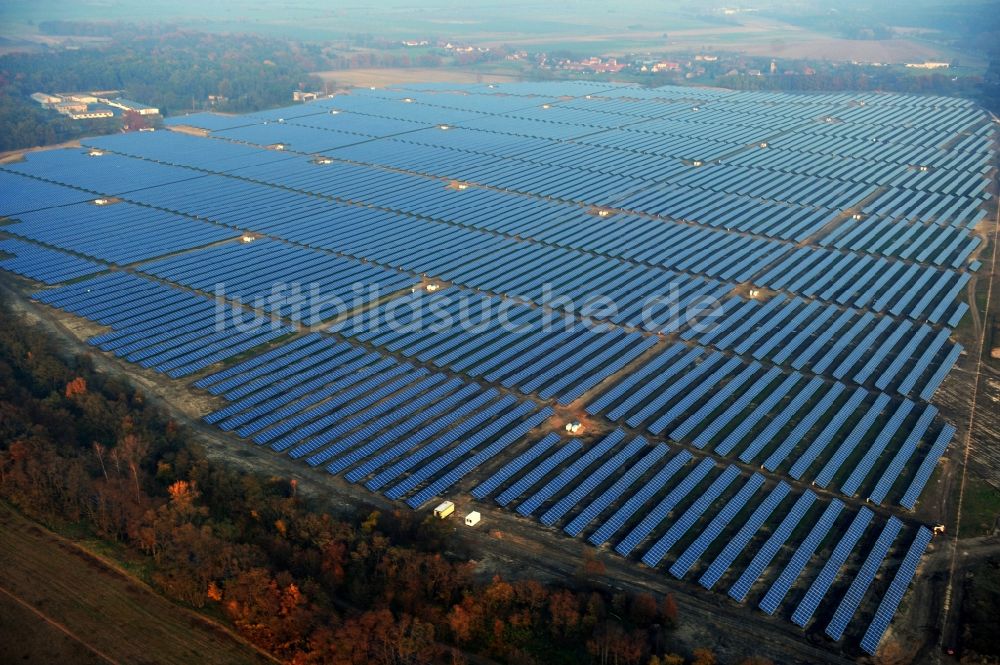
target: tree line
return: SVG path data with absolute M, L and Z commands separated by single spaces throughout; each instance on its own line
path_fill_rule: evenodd
M 575 586 L 547 584 L 531 579 L 480 579 L 467 557 L 442 555 L 455 549 L 440 521 L 408 511 L 387 513 L 370 510 L 336 518 L 299 494 L 294 481 L 238 471 L 208 459 L 193 435 L 146 401 L 145 396 L 120 377 L 96 372 L 87 356 L 63 359 L 52 339 L 32 329 L 4 303 L 0 303 L 0 497 L 35 519 L 56 527 L 72 525 L 101 539 L 118 543 L 145 564 L 151 584 L 172 600 L 223 615 L 247 640 L 290 663 L 379 664 L 464 663 L 471 654 L 509 663 L 594 663 L 622 665 L 711 665 L 716 659 L 710 650 L 698 650 L 687 659 L 673 652 L 678 611 L 672 596 L 610 594 L 581 578 Z M 600 563 L 585 559 L 586 572 L 599 576 Z
M 99 90 L 120 90 L 125 97 L 159 108 L 163 114 L 207 108 L 228 112 L 249 112 L 290 104 L 292 91 L 301 88 L 315 89 L 321 83 L 309 74 L 326 61 L 319 48 L 255 35 L 218 35 L 175 29 L 169 30 L 111 33 L 114 39 L 102 45 L 74 50 L 50 50 L 39 53 L 12 53 L 0 56 L 0 151 L 60 142 L 84 136 L 118 130 L 122 124 L 120 117 L 99 122 L 75 121 L 42 108 L 30 98 L 30 94 Z

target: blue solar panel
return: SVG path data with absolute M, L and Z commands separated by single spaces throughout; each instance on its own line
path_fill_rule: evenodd
M 793 360 L 792 367 L 798 370 L 802 369 L 819 351 L 823 349 L 838 332 L 854 316 L 856 312 L 852 310 L 844 310 L 832 323 L 822 329 L 822 331 L 806 349 Z M 865 323 L 873 317 L 870 313 L 865 313 Z
M 943 381 L 945 377 L 955 364 L 964 348 L 959 344 L 955 344 L 949 351 L 945 358 L 942 360 L 924 386 L 920 393 L 920 398 L 924 400 L 930 400 L 937 389 Z
M 728 595 L 735 600 L 742 602 L 764 570 L 775 556 L 816 499 L 816 495 L 807 489 L 797 500 L 776 529 L 762 546 L 741 575 L 728 591 Z
M 870 429 L 881 412 L 891 401 L 888 395 L 879 394 L 874 402 L 843 441 L 818 474 L 814 482 L 817 486 L 824 487 L 832 480 L 834 475 L 853 450 L 860 444 L 862 439 Z
M 874 655 L 884 634 L 888 627 L 915 573 L 920 560 L 932 537 L 932 532 L 926 527 L 920 527 L 892 581 L 863 637 L 861 644 L 862 650 L 869 654 Z
M 517 512 L 522 515 L 530 515 L 547 500 L 573 480 L 584 470 L 600 458 L 608 453 L 625 438 L 625 433 L 621 430 L 615 430 L 592 447 L 583 455 L 548 483 L 518 506 Z
M 783 295 L 779 294 L 757 310 L 744 322 L 715 343 L 715 346 L 722 349 L 726 349 L 733 345 L 741 336 L 745 335 L 765 318 L 781 305 L 785 304 L 786 300 Z
M 715 543 L 722 550 L 700 578 L 706 588 L 732 573 L 742 598 L 780 555 L 773 541 L 789 489 L 781 482 L 763 499 L 734 483 L 709 501 L 726 474 L 716 452 L 820 486 L 913 508 L 954 432 L 928 403 L 963 350 L 949 338 L 969 306 L 957 301 L 979 264 L 969 260 L 983 245 L 969 230 L 985 216 L 994 132 L 974 104 L 956 99 L 838 93 L 808 97 L 779 93 L 542 82 L 496 86 L 442 84 L 352 93 L 242 117 L 194 116 L 177 121 L 208 127 L 208 137 L 157 131 L 87 139 L 86 146 L 36 154 L 0 170 L 0 212 L 9 222 L 0 266 L 65 286 L 37 293 L 37 300 L 110 328 L 87 341 L 95 348 L 175 378 L 213 371 L 194 384 L 227 402 L 205 420 L 257 443 L 270 445 L 417 507 L 482 468 L 471 493 L 541 514 L 541 520 L 600 545 L 613 539 L 625 555 L 655 540 L 645 559 L 657 563 L 683 548 L 670 573 L 684 577 Z M 590 415 L 715 451 L 692 471 L 687 452 L 668 460 L 664 445 L 623 438 L 597 456 L 589 439 L 557 445 L 557 433 L 522 439 L 550 410 L 464 381 L 465 375 L 570 407 L 580 400 Z M 817 557 L 836 501 L 796 519 L 805 538 L 787 548 L 791 557 L 760 603 L 776 614 Z M 67 284 L 105 269 L 104 261 L 134 267 Z M 324 322 L 325 330 L 308 335 L 289 324 Z M 825 583 L 824 594 L 852 550 L 848 547 Z M 772 289 L 745 298 L 739 284 Z M 224 303 L 205 296 L 224 282 Z M 769 150 L 746 150 L 766 136 Z M 567 313 L 570 326 L 545 325 Z M 840 122 L 814 123 L 832 112 Z
M 809 383 L 796 393 L 783 410 L 772 418 L 771 422 L 760 432 L 740 454 L 740 461 L 748 463 L 769 444 L 790 421 L 824 383 L 820 377 L 814 377 Z
M 938 353 L 950 337 L 951 331 L 945 327 L 938 333 L 917 360 L 914 366 L 902 381 L 896 390 L 901 394 L 908 394 L 914 387 L 918 379 L 925 374 L 932 360 Z
M 777 507 L 785 498 L 790 491 L 789 486 L 783 482 L 779 482 L 772 490 L 767 497 L 753 512 L 739 532 L 730 540 L 701 577 L 698 583 L 707 589 L 711 589 L 727 570 L 750 542 L 753 537 Z
M 266 373 L 266 369 L 271 363 L 280 359 L 284 361 L 277 366 L 282 366 L 288 362 L 287 358 L 297 360 L 307 353 L 310 346 L 321 342 L 323 338 L 317 333 L 312 333 L 238 363 L 222 371 L 210 374 L 196 381 L 192 385 L 199 388 L 207 388 L 213 394 L 224 392 L 230 388 L 217 388 L 222 381 L 235 379 L 233 386 L 239 385 L 249 378 L 253 378 L 262 373 Z M 301 355 L 293 355 L 294 351 Z
M 375 491 L 396 478 L 424 460 L 446 449 L 462 437 L 502 414 L 518 402 L 511 395 L 504 395 L 498 401 L 487 405 L 482 411 L 476 411 L 439 437 L 423 445 L 378 474 L 368 481 L 365 485 L 369 490 Z
M 835 580 L 840 569 L 848 558 L 874 516 L 873 512 L 866 507 L 861 507 L 849 527 L 840 540 L 803 597 L 792 616 L 792 621 L 803 628 L 810 619 L 818 606 Z
M 879 505 L 883 501 L 897 479 L 902 472 L 905 465 L 915 452 L 918 444 L 929 428 L 938 411 L 934 406 L 927 405 L 921 413 L 915 425 L 908 434 L 895 455 L 886 468 L 869 497 L 869 501 Z
M 728 454 L 732 449 L 746 437 L 749 433 L 792 389 L 803 377 L 801 374 L 796 373 L 787 375 L 782 383 L 764 398 L 753 411 L 742 419 L 732 431 L 715 448 L 715 452 L 724 455 Z
M 931 332 L 931 328 L 925 325 L 920 325 L 909 339 L 904 346 L 875 382 L 875 387 L 883 391 L 893 380 L 922 342 L 925 336 Z
M 456 379 L 441 387 L 405 403 L 390 414 L 392 421 L 404 419 L 411 414 L 415 415 L 371 439 L 387 422 L 380 421 L 359 430 L 345 439 L 343 445 L 344 449 L 362 443 L 364 444 L 327 465 L 327 470 L 332 473 L 338 473 L 374 454 L 410 433 L 428 419 L 452 409 L 459 404 L 467 401 L 480 392 L 480 388 L 475 385 L 463 385 L 461 381 Z M 441 399 L 455 388 L 459 388 L 456 392 Z
M 897 323 L 894 330 L 868 358 L 865 363 L 857 373 L 853 376 L 853 381 L 860 384 L 865 383 L 874 372 L 888 356 L 897 343 L 912 330 L 912 324 L 906 321 Z
M 800 419 L 792 431 L 764 462 L 762 467 L 774 472 L 780 464 L 785 460 L 795 447 L 799 445 L 807 433 L 832 406 L 845 388 L 842 383 L 833 383 L 820 400 L 805 416 Z
M 760 370 L 760 364 L 753 362 L 735 377 L 731 379 L 720 389 L 716 390 L 708 400 L 693 414 L 684 421 L 675 429 L 669 433 L 669 437 L 675 441 L 679 441 L 689 434 L 728 399 L 755 374 Z
M 644 439 L 638 437 L 625 446 L 575 487 L 539 518 L 542 523 L 551 526 L 577 505 L 588 495 L 597 489 L 597 487 L 615 472 L 621 469 L 630 459 L 641 451 L 647 444 Z
M 93 261 L 18 240 L 8 238 L 0 240 L 0 269 L 48 284 L 54 284 L 75 279 L 105 270 L 107 266 Z
M 657 343 L 658 339 L 652 336 L 636 341 L 633 336 L 629 336 L 596 357 L 548 388 L 547 392 L 555 394 L 566 386 L 573 386 L 558 396 L 558 402 L 563 405 L 570 404 L 607 377 L 619 371 L 632 361 Z M 545 399 L 545 393 L 539 393 Z
M 646 503 L 685 465 L 692 459 L 692 455 L 686 451 L 680 451 L 644 485 L 632 495 L 628 499 L 621 507 L 587 539 L 591 544 L 599 546 L 606 542 Z
M 604 510 L 619 498 L 626 490 L 640 479 L 652 466 L 666 455 L 668 451 L 667 446 L 661 444 L 654 447 L 645 455 L 628 469 L 613 485 L 591 501 L 571 522 L 564 527 L 564 531 L 571 536 L 577 535 Z
M 708 377 L 693 388 L 687 391 L 682 398 L 678 400 L 663 414 L 646 428 L 653 434 L 660 434 L 665 428 L 699 401 L 721 381 L 742 366 L 742 361 L 737 358 L 731 358 Z M 686 386 L 675 384 L 667 394 L 666 402 L 681 391 Z M 693 375 L 700 375 L 700 373 L 692 373 L 689 383 L 694 381 Z
M 560 439 L 556 433 L 549 433 L 526 451 L 513 459 L 488 478 L 473 489 L 471 495 L 479 500 L 484 498 L 496 490 L 502 484 L 530 463 L 546 452 Z
M 837 339 L 824 356 L 811 366 L 813 371 L 822 374 L 854 339 L 863 330 L 876 318 L 870 312 L 866 312 L 845 332 L 837 335 Z M 817 342 L 822 340 L 824 346 L 834 334 L 832 331 L 829 338 L 824 334 L 817 338 Z M 844 372 L 840 372 L 838 377 L 839 366 L 832 373 L 835 378 L 841 378 Z M 885 318 L 879 323 L 887 325 L 892 320 Z M 798 359 L 793 365 L 798 369 Z M 854 314 L 849 309 L 846 313 Z
M 302 457 L 323 444 L 324 440 L 310 439 L 315 434 L 324 431 L 331 432 L 330 427 L 335 427 L 345 418 L 376 404 L 395 392 L 405 389 L 430 372 L 422 368 L 402 375 L 366 394 L 367 385 L 358 386 L 344 393 L 343 398 L 348 400 L 344 406 L 294 430 L 271 444 L 271 448 L 277 451 L 284 451 L 297 444 L 289 453 L 294 458 Z
M 842 379 L 859 361 L 863 354 L 868 353 L 875 341 L 893 324 L 893 320 L 889 318 L 881 318 L 874 327 L 861 341 L 854 345 L 853 349 L 833 371 L 832 376 L 837 379 Z M 881 360 L 877 353 L 871 356 L 877 362 Z M 847 348 L 849 342 L 845 342 L 840 349 Z M 821 371 L 817 365 L 813 371 Z M 910 324 L 905 324 L 907 328 Z
M 683 376 L 660 391 L 637 412 L 625 421 L 629 426 L 636 427 L 661 409 L 678 395 L 724 360 L 724 356 L 720 353 L 714 353 L 699 363 L 695 368 L 685 372 Z M 649 431 L 655 434 L 660 432 L 667 424 L 658 420 L 656 424 L 649 427 Z
M 740 474 L 736 466 L 729 466 L 717 477 L 700 497 L 674 522 L 663 536 L 652 545 L 642 557 L 642 562 L 654 568 L 669 550 L 694 524 L 708 508 Z
M 747 504 L 765 482 L 763 476 L 755 473 L 750 477 L 737 494 L 733 496 L 697 537 L 669 568 L 670 574 L 679 579 L 683 577 L 711 544 L 717 538 L 736 515 L 745 508 Z
M 120 338 L 129 338 L 130 343 L 113 349 L 115 355 L 175 378 L 190 375 L 216 362 L 235 356 L 293 332 L 289 325 L 225 308 L 220 313 L 214 301 L 206 297 L 123 272 L 114 272 L 35 294 L 34 299 L 113 328 L 113 332 L 91 338 L 87 343 L 109 345 Z
M 834 640 L 839 640 L 853 617 L 865 594 L 887 554 L 890 547 L 896 538 L 902 526 L 902 522 L 891 515 L 858 573 L 853 579 L 845 595 L 838 606 L 832 619 L 825 629 L 826 634 Z
M 439 432 L 470 414 L 483 413 L 488 404 L 497 398 L 499 394 L 496 390 L 491 388 L 469 401 L 459 400 L 459 404 L 414 433 L 401 440 L 345 475 L 345 479 L 351 482 L 357 482 L 384 467 L 398 457 L 424 443 Z M 385 483 L 385 476 L 380 474 L 368 484 L 375 486 L 368 489 L 376 489 L 382 485 L 376 485 L 380 478 Z
M 785 597 L 833 525 L 845 505 L 840 501 L 834 498 L 829 504 L 804 540 L 800 544 L 786 566 L 760 602 L 759 606 L 766 614 L 773 614 Z
M 772 367 L 753 384 L 739 397 L 731 402 L 730 406 L 718 416 L 704 429 L 696 436 L 693 442 L 695 446 L 702 448 L 706 445 L 727 425 L 740 413 L 768 386 L 777 378 L 783 374 L 778 367 Z
M 527 419 L 515 427 L 515 431 L 522 427 L 515 440 L 550 416 L 552 412 L 549 406 L 536 413 L 531 413 L 538 407 L 532 402 L 523 402 L 508 413 L 490 422 L 464 439 L 453 448 L 435 458 L 410 474 L 407 478 L 384 492 L 390 499 L 398 499 L 413 489 L 491 438 L 500 434 L 503 430 L 522 418 Z M 513 441 L 505 441 L 506 446 Z M 460 466 L 459 470 L 464 471 Z M 423 499 L 429 498 L 432 494 Z
M 908 488 L 899 502 L 901 506 L 910 510 L 914 508 L 917 501 L 938 462 L 954 435 L 956 430 L 954 426 L 946 423 L 942 427 L 935 441 L 919 466 Z
M 798 480 L 819 456 L 850 416 L 852 416 L 869 393 L 860 387 L 852 393 L 849 399 L 844 403 L 833 417 L 799 457 L 788 472 L 791 477 Z
M 617 546 L 614 550 L 623 556 L 627 556 L 641 542 L 661 523 L 665 520 L 676 505 L 700 483 L 714 467 L 714 461 L 706 457 L 672 490 L 651 510 L 647 514 Z
M 892 439 L 896 434 L 915 405 L 907 399 L 899 404 L 893 415 L 876 438 L 870 445 L 862 458 L 841 487 L 841 492 L 849 496 L 853 496 L 872 469 L 876 461 L 880 458 Z
M 782 344 L 787 337 L 793 334 L 798 327 L 807 320 L 811 319 L 815 312 L 823 306 L 820 302 L 815 301 L 811 302 L 791 319 L 789 322 L 776 332 L 769 336 L 767 340 L 752 353 L 753 357 L 759 360 L 765 357 L 775 348 Z M 797 297 L 795 301 L 800 301 Z
M 519 480 L 504 490 L 496 499 L 498 505 L 505 506 L 539 482 L 549 473 L 569 458 L 583 449 L 580 442 L 574 439 L 566 443 L 532 469 Z
M 635 390 L 620 404 L 608 413 L 607 417 L 612 420 L 619 420 L 629 415 L 638 405 L 646 402 L 650 395 L 659 390 L 673 377 L 685 370 L 699 359 L 703 352 L 700 348 L 689 349 L 686 354 L 666 368 L 656 374 L 644 385 Z M 630 417 L 630 421 L 635 419 Z
M 231 429 L 240 426 L 236 431 L 242 436 L 252 436 L 255 443 L 261 444 L 270 442 L 297 427 L 324 415 L 374 389 L 380 385 L 412 369 L 410 365 L 398 365 L 394 359 L 380 357 L 376 354 L 367 354 L 359 359 L 336 366 L 337 360 L 324 363 L 236 402 L 206 417 L 207 422 L 217 422 L 221 416 L 235 413 L 219 424 L 222 429 Z
M 389 397 L 389 393 L 393 386 L 384 388 L 349 405 L 353 417 L 345 419 L 346 413 L 341 413 L 338 417 L 318 428 L 315 422 L 307 427 L 316 435 L 289 451 L 290 457 L 299 458 L 311 453 L 305 460 L 312 466 L 320 464 L 341 453 L 355 441 L 340 438 L 347 433 L 374 422 L 383 425 L 391 423 L 397 413 L 401 404 L 414 399 L 433 388 L 445 378 L 441 375 L 431 375 L 419 381 L 412 379 L 405 384 L 398 386 L 399 392 Z M 373 433 L 367 430 L 361 438 L 366 438 Z M 322 429 L 329 424 L 334 425 L 328 429 Z M 385 414 L 386 420 L 381 419 Z
M 783 363 L 823 325 L 833 316 L 836 310 L 828 307 L 820 310 L 801 331 L 798 332 L 773 358 L 774 362 L 779 363 Z
M 459 464 L 415 494 L 406 501 L 411 508 L 418 508 L 435 496 L 449 488 L 477 467 L 486 462 L 548 419 L 554 413 L 551 408 L 546 407 L 531 416 L 498 439 Z M 460 455 L 472 450 L 475 442 L 471 440 L 428 465 L 435 470 L 443 468 L 449 463 L 458 459 Z M 487 438 L 484 434 L 483 439 Z

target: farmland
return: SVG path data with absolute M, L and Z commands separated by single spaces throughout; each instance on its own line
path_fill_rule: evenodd
M 962 100 L 877 94 L 796 95 L 669 87 L 650 89 L 595 83 L 403 83 L 388 89 L 356 91 L 309 104 L 242 116 L 195 114 L 173 122 L 206 130 L 206 137 L 163 131 L 83 140 L 81 148 L 34 153 L 3 168 L 4 268 L 38 283 L 34 301 L 104 326 L 88 344 L 204 397 L 204 421 L 252 446 L 417 511 L 455 497 L 591 546 L 755 615 L 772 615 L 834 653 L 875 653 L 926 551 L 936 551 L 929 525 L 912 513 L 962 423 L 934 398 L 955 365 L 969 367 L 965 346 L 979 342 L 954 332 L 968 312 L 968 285 L 990 269 L 982 252 L 994 215 L 995 129 L 980 109 Z
M 0 565 L 0 603 L 5 633 L 32 636 L 26 641 L 6 645 L 4 659 L 21 653 L 26 661 L 44 660 L 87 663 L 126 662 L 147 662 L 150 653 L 157 653 L 156 662 L 184 663 L 195 657 L 206 663 L 273 662 L 220 626 L 170 602 L 94 555 L 17 514 L 5 505 L 0 505 Z

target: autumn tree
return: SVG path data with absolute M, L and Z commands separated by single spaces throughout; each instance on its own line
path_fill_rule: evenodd
M 65 397 L 71 398 L 77 395 L 81 395 L 86 394 L 87 390 L 86 380 L 82 377 L 77 377 L 67 384 L 65 390 Z
M 576 597 L 570 590 L 557 590 L 549 597 L 550 627 L 551 632 L 554 637 L 565 637 L 575 633 L 579 625 L 581 616 L 579 609 L 579 603 Z
M 668 626 L 673 626 L 677 624 L 678 612 L 676 602 L 672 594 L 668 593 L 662 599 L 660 611 L 660 620 L 663 625 Z
M 704 648 L 700 648 L 693 651 L 691 665 L 715 665 L 716 661 L 716 656 L 710 649 Z
M 630 608 L 630 618 L 634 623 L 642 625 L 648 624 L 656 621 L 658 610 L 657 602 L 654 596 L 647 593 L 643 593 L 633 597 Z
M 603 623 L 586 643 L 588 651 L 600 665 L 639 665 L 647 653 L 644 636 L 638 630 L 628 634 L 618 621 L 609 621 Z

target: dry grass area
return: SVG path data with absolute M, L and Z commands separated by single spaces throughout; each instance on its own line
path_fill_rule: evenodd
M 0 647 L 0 662 L 41 663 L 45 662 L 88 663 L 92 662 L 206 664 L 272 662 L 234 634 L 196 613 L 173 604 L 133 578 L 71 542 L 26 519 L 0 504 L 0 629 L 5 635 L 32 636 L 19 642 L 13 652 Z
M 847 59 L 869 62 L 898 63 L 948 59 L 949 54 L 937 47 L 905 36 L 887 40 L 849 40 L 773 20 L 746 17 L 734 24 L 672 30 L 667 31 L 668 38 L 664 41 L 662 32 L 630 31 L 571 36 L 559 35 L 516 37 L 505 35 L 502 39 L 486 40 L 484 45 L 493 46 L 506 44 L 532 50 L 539 47 L 556 49 L 561 41 L 571 42 L 575 45 L 594 43 L 595 52 L 604 49 L 603 55 L 620 55 L 655 44 L 654 52 L 698 53 L 737 52 L 755 56 L 797 59 L 827 59 L 841 61 Z
M 369 86 L 382 87 L 404 83 L 427 82 L 470 83 L 495 83 L 517 81 L 518 77 L 500 74 L 490 74 L 466 70 L 442 67 L 443 68 L 365 68 L 316 72 L 312 73 L 324 81 L 346 86 Z
M 917 62 L 951 59 L 938 48 L 909 39 L 873 40 L 852 40 L 833 37 L 803 30 L 799 31 L 791 30 L 784 34 L 760 41 L 741 44 L 735 49 L 750 55 L 779 58 L 844 60 L 846 53 L 854 61 L 896 64 L 908 62 Z M 684 49 L 672 43 L 671 48 Z
M 739 52 L 754 56 L 796 59 L 809 59 L 841 61 L 847 59 L 864 62 L 899 63 L 947 59 L 947 54 L 937 47 L 908 38 L 897 38 L 885 40 L 854 40 L 837 37 L 793 26 L 783 25 L 779 29 L 772 25 L 750 23 L 738 28 L 715 31 L 696 30 L 672 32 L 665 50 L 678 52 L 715 51 Z

